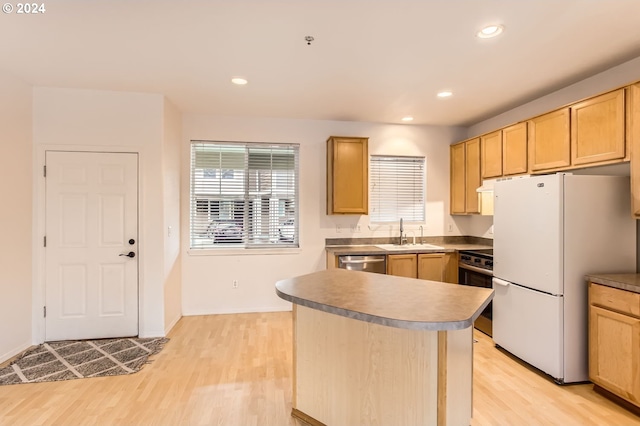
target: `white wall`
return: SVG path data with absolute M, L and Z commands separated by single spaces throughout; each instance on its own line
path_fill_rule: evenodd
M 183 118 L 182 162 L 182 264 L 183 314 L 188 315 L 290 309 L 290 304 L 277 297 L 274 290 L 275 281 L 323 269 L 325 265 L 325 238 L 380 236 L 397 235 L 398 226 L 372 226 L 369 230 L 368 216 L 326 216 L 326 138 L 332 135 L 369 137 L 369 154 L 425 155 L 427 164 L 427 217 L 425 235 L 444 235 L 447 224 L 452 223 L 448 211 L 449 189 L 449 143 L 464 138 L 466 130 L 457 128 L 376 124 L 347 122 L 206 116 L 185 114 Z M 189 250 L 189 142 L 193 140 L 300 143 L 300 249 L 284 254 L 208 255 Z M 417 232 L 418 224 L 406 226 L 410 231 Z M 362 232 L 354 233 L 349 229 L 358 225 Z M 232 280 L 238 280 L 238 289 L 232 288 Z
M 496 116 L 476 124 L 468 128 L 467 138 L 474 137 L 535 116 L 569 104 L 619 87 L 640 80 L 640 57 L 634 59 L 559 90 Z M 461 224 L 461 233 L 489 238 L 494 238 L 490 232 L 492 223 L 492 217 L 466 217 L 455 220 Z M 603 174 L 620 174 L 619 169 L 613 170 L 601 169 Z M 526 79 L 523 79 L 523 84 L 526 84 Z
M 0 71 L 0 151 L 0 197 L 2 204 L 0 211 L 0 222 L 4 226 L 0 246 L 0 326 L 0 363 L 10 358 L 30 346 L 32 342 L 32 313 L 31 306 L 32 284 L 32 133 L 31 125 L 32 109 L 32 91 L 29 85 Z
M 140 273 L 140 336 L 163 336 L 165 331 L 164 304 L 164 292 L 165 272 L 163 267 L 165 235 L 162 149 L 164 108 L 164 99 L 162 95 L 54 88 L 34 88 L 33 140 L 36 153 L 36 169 L 40 170 L 44 161 L 44 151 L 48 149 L 97 150 L 139 153 L 140 199 L 139 257 Z M 37 182 L 34 208 L 38 216 L 36 228 L 38 234 L 44 235 L 43 222 L 44 215 L 43 180 L 41 174 L 33 173 Z M 43 280 L 36 266 L 36 287 L 41 291 L 34 295 L 34 306 L 43 306 Z M 44 338 L 44 331 L 40 327 L 33 339 Z M 37 256 L 43 258 L 42 248 L 36 244 Z
M 163 166 L 164 248 L 164 328 L 166 334 L 174 326 L 181 317 L 182 309 L 181 284 L 180 233 L 180 180 L 181 154 L 180 150 L 181 132 L 181 113 L 171 102 L 165 99 L 164 104 L 162 155 Z

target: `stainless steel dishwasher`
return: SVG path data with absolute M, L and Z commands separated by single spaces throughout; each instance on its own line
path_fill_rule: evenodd
M 386 274 L 386 255 L 343 255 L 339 257 L 338 267 L 342 269 Z

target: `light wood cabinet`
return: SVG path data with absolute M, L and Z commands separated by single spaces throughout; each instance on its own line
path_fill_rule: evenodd
M 640 319 L 637 314 L 640 307 L 640 299 L 638 294 L 626 291 L 589 283 L 589 377 L 595 384 L 640 407 Z
M 396 254 L 396 255 L 387 255 L 387 274 L 397 276 L 412 278 L 417 278 L 417 254 Z
M 510 175 L 523 174 L 528 172 L 527 132 L 527 122 L 523 122 L 507 127 L 502 130 L 503 156 L 503 175 Z
M 485 179 L 500 177 L 503 173 L 503 139 L 502 129 L 488 134 L 481 136 L 481 170 L 482 178 Z
M 450 147 L 450 214 L 466 214 L 466 206 L 465 199 L 466 195 L 465 170 L 465 143 L 458 143 Z
M 443 282 L 454 283 L 458 283 L 458 270 L 457 253 L 424 253 L 418 254 L 413 253 L 409 254 L 396 254 L 387 256 L 387 274 L 397 276 Z
M 476 138 L 465 143 L 465 191 L 466 195 L 465 197 L 466 213 L 480 213 L 480 203 L 478 194 L 476 190 L 482 185 L 481 172 L 481 165 L 480 160 L 481 156 L 480 139 Z
M 627 137 L 630 149 L 631 161 L 631 181 L 632 203 L 632 212 L 635 217 L 640 218 L 640 83 L 636 83 L 628 88 L 627 107 Z
M 418 254 L 418 263 L 417 265 L 418 273 L 417 277 L 420 279 L 458 284 L 458 274 L 457 253 L 426 253 L 424 254 Z
M 534 118 L 528 121 L 529 136 L 528 145 L 531 171 L 539 171 L 567 167 L 571 165 L 570 145 L 570 112 L 568 107 L 545 114 Z
M 620 159 L 624 158 L 626 153 L 625 146 L 625 89 L 621 89 L 591 98 L 571 106 L 571 165 L 580 165 Z
M 327 141 L 327 214 L 355 214 L 364 215 L 368 214 L 368 138 L 354 137 L 338 137 L 332 136 Z
M 481 151 L 480 138 L 477 138 L 450 146 L 450 214 L 459 214 L 480 213 L 480 208 L 479 198 L 476 190 L 481 184 L 481 163 L 480 165 Z

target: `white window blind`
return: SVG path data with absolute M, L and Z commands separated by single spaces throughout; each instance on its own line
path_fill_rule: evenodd
M 190 223 L 190 248 L 231 248 L 298 247 L 299 236 L 298 217 L 298 170 L 299 144 L 271 144 L 191 141 Z
M 389 222 L 398 221 L 401 217 L 406 221 L 423 222 L 425 218 L 425 190 L 426 184 L 425 157 L 391 156 L 370 156 L 370 208 L 371 222 Z

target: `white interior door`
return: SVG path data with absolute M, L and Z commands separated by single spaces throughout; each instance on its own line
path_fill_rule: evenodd
M 46 341 L 134 336 L 138 334 L 138 161 L 136 153 L 59 152 L 49 150 L 46 154 L 46 225 L 45 272 L 46 310 L 45 325 Z

